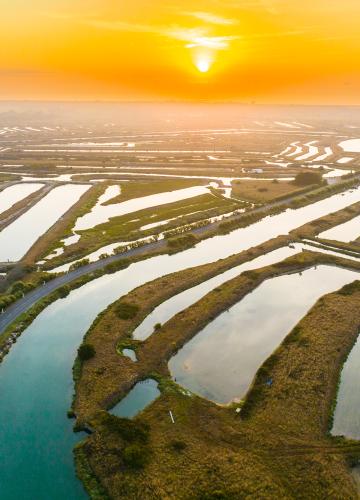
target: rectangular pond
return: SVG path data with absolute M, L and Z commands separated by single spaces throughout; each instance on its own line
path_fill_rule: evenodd
M 360 215 L 348 221 L 332 228 L 319 234 L 318 237 L 330 240 L 334 240 L 348 243 L 353 241 L 360 237 Z
M 136 384 L 130 391 L 110 412 L 112 414 L 119 417 L 130 418 L 134 417 L 144 409 L 160 395 L 160 392 L 158 388 L 158 383 L 153 379 L 147 379 Z
M 6 188 L 0 192 L 0 214 L 6 211 L 14 205 L 28 196 L 32 194 L 37 191 L 45 185 L 43 184 L 35 183 L 27 184 L 17 184 L 10 186 Z
M 2 231 L 0 233 L 0 262 L 13 261 L 17 261 L 22 258 L 37 240 L 43 234 L 89 189 L 90 185 L 63 185 L 53 189 L 37 203 Z

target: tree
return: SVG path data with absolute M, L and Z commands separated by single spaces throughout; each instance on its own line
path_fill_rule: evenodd
M 295 176 L 294 184 L 298 185 L 299 186 L 307 186 L 317 184 L 321 184 L 322 182 L 322 175 L 316 172 L 301 172 Z
M 78 352 L 78 357 L 83 361 L 89 360 L 90 359 L 94 357 L 96 352 L 94 347 L 93 346 L 93 345 L 87 343 L 84 343 L 79 347 Z
M 117 315 L 120 319 L 126 320 L 133 319 L 137 314 L 139 310 L 139 307 L 135 304 L 133 304 L 125 302 L 122 302 L 116 306 L 115 311 Z

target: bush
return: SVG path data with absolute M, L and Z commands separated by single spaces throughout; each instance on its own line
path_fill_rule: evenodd
M 13 284 L 11 288 L 11 292 L 9 293 L 15 294 L 19 292 L 21 293 L 26 291 L 27 287 L 27 285 L 21 281 L 18 281 Z
M 57 292 L 59 297 L 62 298 L 64 298 L 68 296 L 71 290 L 69 286 L 70 285 L 65 285 L 61 287 L 60 287 Z
M 78 350 L 78 357 L 83 361 L 89 360 L 90 359 L 94 357 L 96 352 L 94 347 L 90 344 L 85 343 L 81 345 Z
M 158 331 L 160 330 L 162 326 L 161 323 L 156 323 L 154 327 L 154 331 Z
M 359 291 L 360 291 L 360 281 L 358 280 L 355 281 L 344 286 L 338 293 L 341 295 L 348 296 Z
M 148 461 L 149 455 L 149 449 L 139 444 L 133 444 L 126 447 L 123 452 L 122 457 L 124 462 L 127 466 L 135 469 L 139 469 L 144 467 Z
M 75 262 L 69 267 L 69 271 L 72 271 L 78 269 L 87 265 L 91 262 L 90 261 L 88 258 L 86 258 L 79 261 Z
M 187 446 L 185 442 L 180 440 L 175 440 L 171 442 L 171 447 L 172 447 L 174 451 L 180 452 L 184 450 L 186 447 Z
M 167 243 L 170 248 L 177 249 L 185 247 L 189 247 L 195 245 L 197 241 L 197 238 L 191 233 L 172 238 L 167 239 Z
M 133 319 L 137 314 L 139 310 L 139 308 L 137 305 L 126 302 L 120 302 L 122 303 L 118 304 L 115 310 L 116 313 L 119 318 L 125 320 Z
M 322 183 L 322 175 L 316 172 L 300 172 L 300 173 L 296 175 L 294 182 L 295 185 L 302 186 L 307 186 L 311 185 L 320 184 Z

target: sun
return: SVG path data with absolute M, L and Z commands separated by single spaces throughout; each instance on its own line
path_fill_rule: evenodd
M 206 57 L 200 57 L 196 60 L 195 65 L 199 72 L 203 73 L 207 73 L 210 70 L 212 62 L 211 62 L 210 58 Z

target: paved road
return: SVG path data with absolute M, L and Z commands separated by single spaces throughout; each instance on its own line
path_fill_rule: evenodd
M 101 260 L 89 264 L 69 272 L 62 276 L 57 277 L 25 295 L 24 297 L 8 307 L 0 316 L 0 333 L 2 333 L 18 316 L 27 311 L 37 302 L 53 292 L 57 289 L 66 284 L 70 283 L 80 277 L 91 273 L 97 270 L 103 269 L 108 264 L 120 260 L 124 258 L 138 256 L 146 253 L 151 250 L 155 250 L 160 251 L 166 248 L 166 240 L 161 240 L 128 251 L 117 255 L 113 255 Z M 262 211 L 289 203 L 295 196 L 280 201 L 272 203 L 265 206 L 255 208 L 246 214 L 257 213 Z M 222 221 L 219 221 L 203 227 L 197 228 L 192 231 L 193 234 L 200 234 L 210 228 L 216 229 Z M 227 220 L 235 220 L 241 218 L 241 214 Z M 360 179 L 359 173 L 358 179 Z
M 0 316 L 0 334 L 19 316 L 27 311 L 37 302 L 50 294 L 59 288 L 83 276 L 103 268 L 108 264 L 127 257 L 132 257 L 146 253 L 150 250 L 155 249 L 159 250 L 166 247 L 166 241 L 163 240 L 158 242 L 152 243 L 145 246 L 133 249 L 121 254 L 111 256 L 105 259 L 100 260 L 79 268 L 61 276 L 57 277 L 50 281 L 26 294 L 25 296 L 8 307 Z

